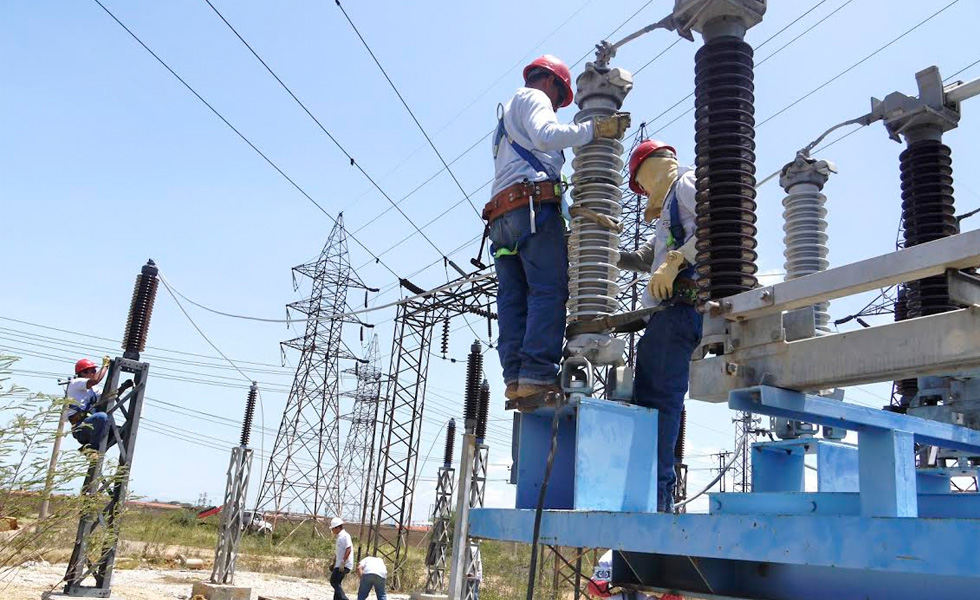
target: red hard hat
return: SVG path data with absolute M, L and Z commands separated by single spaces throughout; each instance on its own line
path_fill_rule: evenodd
M 570 70 L 564 62 L 552 55 L 546 54 L 536 59 L 526 66 L 523 72 L 523 75 L 526 83 L 529 74 L 533 69 L 540 68 L 548 71 L 557 77 L 561 82 L 564 89 L 563 101 L 560 107 L 564 107 L 570 105 L 573 100 L 573 93 L 571 75 Z
M 81 359 L 75 363 L 75 374 L 78 375 L 85 370 L 93 368 L 97 368 L 97 365 L 89 359 Z
M 629 186 L 632 191 L 643 196 L 645 193 L 636 181 L 636 175 L 640 166 L 649 155 L 660 150 L 668 150 L 676 156 L 676 150 L 664 142 L 657 140 L 645 140 L 638 145 L 633 151 L 630 157 L 629 164 L 630 177 L 629 178 Z

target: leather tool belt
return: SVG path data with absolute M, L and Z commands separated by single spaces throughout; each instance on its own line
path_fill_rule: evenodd
M 532 200 L 541 203 L 557 203 L 561 202 L 560 182 L 551 181 L 529 182 L 525 181 L 508 187 L 495 194 L 491 200 L 485 205 L 482 214 L 483 219 L 489 223 L 506 213 L 529 205 Z

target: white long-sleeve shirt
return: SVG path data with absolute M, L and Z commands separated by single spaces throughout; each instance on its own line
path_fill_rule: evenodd
M 593 140 L 593 126 L 591 120 L 581 124 L 562 124 L 558 122 L 556 113 L 549 98 L 543 91 L 522 86 L 504 106 L 503 119 L 506 132 L 514 142 L 533 153 L 550 172 L 538 172 L 512 148 L 505 135 L 499 142 L 495 163 L 495 177 L 491 193 L 492 195 L 525 179 L 534 182 L 559 178 L 564 161 L 563 149 L 586 144 Z
M 697 252 L 695 248 L 696 232 L 695 220 L 696 216 L 696 181 L 693 168 L 681 166 L 678 169 L 678 178 L 673 194 L 669 194 L 664 204 L 661 216 L 657 223 L 652 241 L 654 254 L 651 266 L 651 273 L 655 272 L 665 261 L 668 252 L 667 243 L 670 233 L 671 220 L 669 202 L 674 201 L 679 202 L 678 209 L 680 218 L 686 237 L 684 246 L 678 249 L 683 255 L 688 265 L 695 265 Z M 644 287 L 641 303 L 645 307 L 654 307 L 660 302 L 653 298 L 648 287 Z M 647 240 L 646 244 L 650 244 L 652 240 Z

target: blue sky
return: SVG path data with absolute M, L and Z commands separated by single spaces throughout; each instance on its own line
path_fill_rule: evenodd
M 116 340 L 122 335 L 134 275 L 151 256 L 175 287 L 198 302 L 236 313 L 276 318 L 310 286 L 292 291 L 290 268 L 318 254 L 332 223 L 127 35 L 95 2 L 4 1 L 0 6 L 0 233 L 0 316 Z M 477 143 L 493 126 L 495 107 L 520 86 L 520 66 L 544 50 L 574 62 L 638 10 L 618 36 L 664 17 L 669 1 L 576 2 L 415 3 L 349 3 L 345 7 L 444 156 L 453 159 L 475 144 L 452 168 L 468 193 L 478 189 L 493 176 L 488 140 Z M 105 1 L 107 7 L 328 211 L 343 214 L 352 235 L 377 254 L 414 231 L 297 106 L 204 2 Z M 284 3 L 212 1 L 391 198 L 400 199 L 441 169 L 440 163 L 332 1 Z M 748 35 L 756 47 L 813 7 L 811 12 L 757 50 L 756 76 L 757 119 L 760 123 L 950 3 L 876 0 L 772 1 L 765 21 Z M 963 0 L 757 129 L 759 178 L 777 169 L 829 125 L 868 112 L 870 98 L 897 90 L 915 94 L 914 72 L 935 63 L 946 77 L 980 59 L 973 37 L 980 6 Z M 898 154 L 902 151 L 878 123 L 854 134 L 819 156 L 839 165 L 827 188 L 831 263 L 838 265 L 892 250 L 900 212 Z M 229 448 L 238 436 L 232 424 L 209 421 L 150 403 L 133 474 L 136 494 L 191 501 L 204 491 L 214 498 L 221 494 Z M 150 345 L 212 358 L 151 351 L 150 397 L 238 421 L 248 385 L 216 355 L 161 290 L 149 335 Z M 693 161 L 692 99 L 665 111 L 692 91 L 695 44 L 681 41 L 639 73 L 625 108 L 677 148 L 682 160 Z M 219 348 L 242 365 L 262 385 L 264 402 L 265 450 L 270 451 L 293 371 L 279 367 L 279 341 L 299 335 L 283 326 L 233 320 L 190 309 L 192 316 Z M 111 342 L 2 320 L 0 347 L 24 355 L 17 380 L 37 391 L 59 392 L 50 373 L 67 373 L 80 352 L 97 358 Z M 440 249 L 467 265 L 482 226 L 450 177 L 443 172 L 400 205 L 420 227 L 456 205 L 424 230 Z M 464 366 L 434 359 L 422 443 L 423 456 L 436 441 L 435 459 L 447 416 L 460 414 Z M 953 152 L 958 212 L 980 206 L 978 120 L 967 102 L 960 127 L 945 137 Z M 733 444 L 728 408 L 690 402 L 692 470 L 713 465 L 705 455 Z M 781 189 L 772 181 L 759 194 L 760 271 L 777 276 L 782 270 Z M 400 276 L 437 262 L 412 280 L 426 288 L 448 279 L 439 254 L 417 234 L 381 257 Z M 486 363 L 495 395 L 491 427 L 491 479 L 505 478 L 510 422 L 502 406 L 499 371 L 492 353 Z M 676 40 L 660 31 L 622 48 L 614 64 L 635 72 Z M 350 260 L 366 283 L 390 290 L 371 301 L 382 303 L 398 298 L 393 276 L 352 241 Z M 431 501 L 436 460 L 424 467 L 414 517 L 421 520 Z M 387 367 L 393 311 L 372 314 Z M 457 319 L 449 354 L 463 359 L 474 334 Z M 879 406 L 888 386 L 872 386 L 847 393 L 852 400 Z M 166 427 L 211 439 L 217 450 L 166 436 Z M 488 502 L 505 505 L 513 494 L 507 485 L 493 480 Z M 832 316 L 844 316 L 868 299 L 855 298 L 832 303 Z M 691 487 L 709 479 L 708 470 L 694 470 Z M 980 64 L 958 75 L 961 80 L 980 76 Z M 487 200 L 485 187 L 471 197 L 478 207 Z M 349 328 L 346 338 L 355 347 L 358 331 Z M 839 9 L 798 40 L 791 40 Z M 472 326 L 485 338 L 485 322 Z

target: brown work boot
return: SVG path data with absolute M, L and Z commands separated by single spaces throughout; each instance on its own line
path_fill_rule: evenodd
M 562 394 L 563 390 L 557 383 L 545 384 L 519 383 L 515 392 L 515 399 L 529 398 L 531 397 L 542 396 L 553 393 L 556 394 Z
M 511 382 L 506 385 L 506 389 L 504 395 L 509 400 L 513 400 L 517 398 L 518 382 Z

